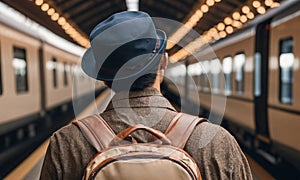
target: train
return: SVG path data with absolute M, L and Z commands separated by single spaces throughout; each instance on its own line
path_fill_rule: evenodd
M 9 162 L 17 162 L 17 155 L 24 154 L 32 146 L 37 147 L 38 143 L 48 138 L 51 133 L 66 123 L 66 119 L 71 120 L 67 116 L 74 117 L 73 107 L 74 103 L 80 104 L 77 106 L 83 106 L 91 102 L 84 102 L 86 96 L 94 96 L 105 87 L 103 83 L 94 81 L 82 72 L 80 65 L 81 57 L 85 49 L 67 41 L 59 37 L 7 6 L 5 11 L 0 11 L 0 100 L 0 170 L 1 168 L 0 178 L 17 164 L 10 166 Z M 1 2 L 1 6 L 5 6 Z
M 164 86 L 166 93 L 182 99 L 181 106 L 193 104 L 199 111 L 198 115 L 207 117 L 212 121 L 217 117 L 222 117 L 221 121 L 215 121 L 230 131 L 242 146 L 248 149 L 265 162 L 274 170 L 286 177 L 300 177 L 300 82 L 300 6 L 300 1 L 287 1 L 277 9 L 273 9 L 251 21 L 242 28 L 231 35 L 202 48 L 196 53 L 180 62 L 173 64 L 166 72 L 165 84 Z M 283 162 L 288 168 L 281 170 Z M 292 171 L 284 171 L 287 169 Z

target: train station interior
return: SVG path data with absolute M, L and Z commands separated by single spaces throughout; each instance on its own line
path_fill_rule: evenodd
M 53 133 L 79 119 L 104 112 L 111 104 L 116 93 L 108 87 L 107 83 L 97 79 L 99 74 L 94 78 L 82 68 L 83 57 L 90 51 L 93 44 L 97 44 L 93 34 L 101 22 L 112 20 L 112 14 L 123 12 L 140 11 L 149 14 L 158 32 L 163 31 L 166 35 L 166 46 L 163 53 L 169 64 L 163 73 L 159 88 L 162 94 L 172 105 L 175 111 L 205 118 L 210 123 L 223 128 L 234 138 L 249 163 L 253 179 L 300 179 L 300 84 L 295 83 L 300 81 L 300 0 L 294 0 L 24 0 L 0 0 L 0 179 L 14 180 L 19 179 L 39 179 L 48 146 Z M 136 35 L 137 29 L 125 29 Z M 104 29 L 111 34 L 115 29 Z M 114 34 L 116 39 L 124 34 Z M 157 106 L 164 106 L 159 103 L 153 102 Z M 143 65 L 136 65 L 143 69 Z M 152 53 L 157 53 L 155 48 Z

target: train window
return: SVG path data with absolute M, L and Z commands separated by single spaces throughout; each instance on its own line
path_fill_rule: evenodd
M 74 77 L 74 69 L 75 65 L 74 64 L 70 64 L 72 65 L 69 65 L 69 72 L 71 79 L 71 81 Z
M 66 87 L 68 84 L 68 78 L 69 64 L 68 66 L 65 62 L 63 65 L 63 70 L 64 84 Z
M 28 90 L 28 77 L 27 79 L 28 74 L 27 69 L 26 50 L 23 48 L 15 47 L 14 45 L 13 50 L 14 56 L 12 64 L 14 69 L 16 84 L 16 89 L 17 93 L 27 92 Z
M 70 68 L 71 70 L 70 69 L 72 76 L 73 80 L 74 79 L 76 75 L 76 66 L 74 63 L 73 66 L 72 64 Z
M 257 96 L 261 96 L 261 77 L 262 79 L 261 71 L 262 55 L 260 52 L 256 52 L 254 58 L 255 63 L 254 74 L 254 94 L 257 98 Z
M 209 82 L 210 84 L 209 80 L 210 66 L 210 65 L 209 61 L 204 61 L 202 64 L 202 68 L 203 74 L 202 74 L 204 78 L 203 83 L 204 83 L 203 88 L 204 91 L 209 91 Z
M 1 45 L 0 47 L 0 95 L 4 94 L 3 93 L 2 82 L 2 67 L 1 64 L 2 66 L 1 53 Z
M 293 100 L 292 94 L 293 76 L 294 55 L 293 52 L 293 40 L 294 39 L 290 38 L 288 39 L 280 40 L 280 53 L 279 57 L 280 71 L 280 89 L 279 87 L 280 92 L 280 96 L 279 98 L 281 103 L 288 104 L 292 104 Z
M 218 93 L 220 89 L 220 80 L 219 75 L 221 74 L 219 74 L 221 70 L 221 66 L 219 62 L 219 59 L 213 59 L 210 63 L 210 69 L 212 77 L 212 90 L 214 93 Z
M 167 77 L 171 77 L 171 80 L 177 85 L 182 85 L 182 87 L 185 83 L 186 67 L 185 65 L 181 64 L 179 65 L 169 69 L 168 70 L 166 73 Z
M 223 70 L 225 77 L 225 86 L 224 93 L 228 95 L 229 94 L 231 94 L 232 88 L 231 78 L 232 68 L 232 57 L 225 57 L 223 60 Z
M 246 57 L 244 53 L 240 53 L 236 55 L 235 54 L 234 61 L 235 78 L 236 86 L 236 91 L 239 93 L 243 93 L 244 91 L 244 68 Z
M 58 84 L 57 83 L 57 66 L 58 66 L 56 58 L 52 58 L 52 71 L 53 83 L 53 87 L 56 88 L 57 88 Z
M 193 83 L 189 83 L 191 87 L 193 87 L 197 86 L 199 89 L 200 85 L 200 77 L 202 69 L 201 70 L 201 65 L 198 63 L 194 63 L 196 64 L 192 64 L 188 66 L 188 72 L 189 76 L 193 79 L 194 82 Z

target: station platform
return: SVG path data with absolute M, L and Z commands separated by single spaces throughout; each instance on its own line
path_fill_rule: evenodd
M 39 178 L 43 162 L 45 153 L 49 143 L 49 140 L 47 140 L 41 145 L 25 160 L 16 168 L 3 179 L 7 180 L 38 180 Z M 97 113 L 95 110 L 95 106 L 96 103 L 98 110 L 98 112 L 102 112 L 105 108 L 109 102 L 112 96 L 112 94 L 110 90 L 106 90 L 95 100 L 95 104 L 91 103 L 82 113 L 77 116 L 78 119 L 82 118 L 89 115 Z M 274 180 L 275 178 L 273 177 L 262 167 L 253 159 L 246 153 L 245 154 L 251 167 L 253 178 L 255 180 Z

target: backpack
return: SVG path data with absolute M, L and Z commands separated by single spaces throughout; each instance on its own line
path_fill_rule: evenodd
M 202 118 L 182 113 L 178 113 L 171 122 L 165 133 L 159 131 L 141 124 L 138 124 L 121 131 L 117 136 L 104 119 L 99 115 L 93 115 L 74 122 L 80 129 L 85 137 L 96 149 L 98 153 L 94 157 L 88 164 L 85 170 L 83 179 L 87 180 L 89 179 L 110 180 L 114 179 L 131 180 L 136 180 L 140 179 L 147 180 L 181 180 L 185 179 L 194 180 L 201 180 L 201 175 L 198 166 L 191 156 L 186 152 L 183 149 L 188 139 L 196 125 L 207 120 Z M 146 143 L 136 143 L 138 142 L 130 135 L 137 130 L 143 130 L 148 132 L 157 139 Z

